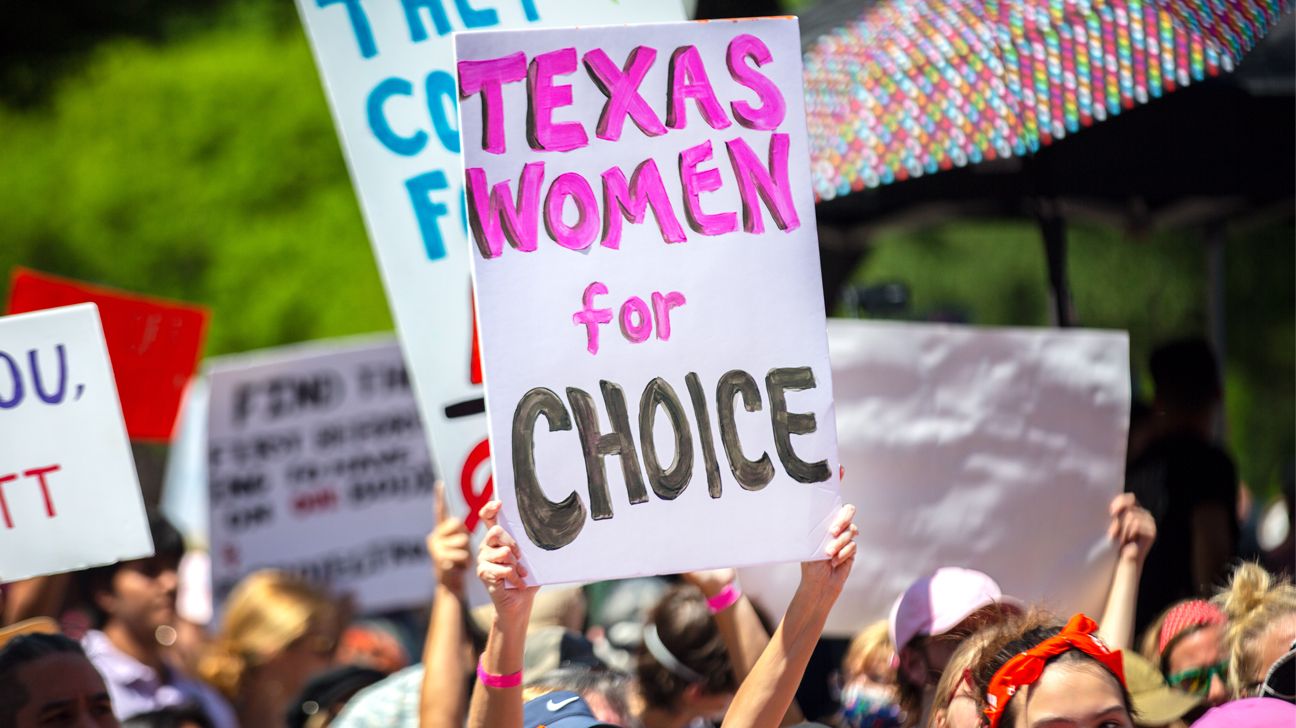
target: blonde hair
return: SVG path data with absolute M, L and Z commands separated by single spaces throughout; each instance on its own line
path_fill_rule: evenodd
M 199 676 L 217 689 L 229 700 L 236 701 L 249 671 L 277 655 L 313 629 L 326 629 L 335 640 L 339 626 L 336 605 L 323 593 L 299 578 L 278 571 L 264 570 L 250 574 L 235 588 L 226 604 L 220 630 L 198 664 Z
M 1016 630 L 1019 618 L 1014 617 L 1004 624 L 987 627 L 975 632 L 960 645 L 952 655 L 934 691 L 928 726 L 937 726 L 937 714 L 945 714 L 959 686 L 964 680 L 965 674 L 978 660 L 985 646 L 999 637 L 1001 632 Z M 981 696 L 977 694 L 976 685 L 971 685 L 977 704 L 981 704 Z
M 1226 643 L 1229 653 L 1229 686 L 1235 698 L 1247 697 L 1254 685 L 1256 676 L 1261 675 L 1267 666 L 1258 664 L 1260 643 L 1272 627 L 1285 617 L 1296 616 L 1296 587 L 1289 581 L 1274 576 L 1256 563 L 1244 562 L 1234 570 L 1229 585 L 1214 597 L 1213 602 L 1225 612 L 1229 620 L 1226 636 Z
M 870 625 L 859 632 L 852 640 L 842 661 L 842 683 L 848 683 L 862 674 L 877 682 L 894 683 L 895 669 L 892 664 L 896 649 L 890 642 L 888 621 L 882 620 Z

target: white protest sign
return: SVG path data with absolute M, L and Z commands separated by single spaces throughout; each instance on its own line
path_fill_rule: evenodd
M 242 576 L 260 568 L 276 568 L 296 573 L 337 593 L 352 593 L 360 611 L 369 612 L 428 603 L 433 591 L 433 575 L 424 540 L 431 529 L 434 477 L 419 417 L 398 346 L 393 339 L 369 341 L 307 345 L 213 360 L 209 365 L 208 466 L 213 597 L 219 605 Z
M 151 556 L 153 547 L 98 312 L 94 303 L 78 305 L 0 318 L 0 583 Z
M 300 0 L 298 6 L 324 83 L 414 383 L 422 417 L 453 508 L 476 533 L 476 512 L 491 498 L 489 450 L 473 321 L 460 172 L 455 77 L 450 35 L 454 31 L 498 27 L 548 27 L 577 24 L 683 20 L 679 0 Z
M 836 436 L 803 108 L 799 35 L 795 18 L 473 33 L 456 35 L 467 195 L 494 467 L 505 527 L 522 543 L 523 561 L 535 583 L 595 580 L 712 567 L 804 560 L 820 556 L 827 525 L 838 502 Z
M 1128 336 L 1123 332 L 1045 329 L 1002 329 L 832 320 L 828 327 L 844 480 L 842 500 L 858 505 L 859 545 L 853 572 L 827 624 L 828 633 L 846 637 L 873 621 L 887 618 L 893 600 L 914 580 L 944 565 L 974 568 L 990 574 L 1009 595 L 1053 606 L 1062 614 L 1077 610 L 1101 614 L 1116 554 L 1106 537 L 1109 501 L 1122 490 L 1130 399 Z M 740 576 L 746 591 L 777 614 L 782 612 L 796 587 L 800 572 L 784 567 L 745 569 Z

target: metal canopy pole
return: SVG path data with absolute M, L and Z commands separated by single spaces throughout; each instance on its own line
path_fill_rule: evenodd
M 1050 311 L 1052 324 L 1057 327 L 1064 328 L 1073 326 L 1075 322 L 1074 311 L 1067 275 L 1067 249 L 1065 220 L 1055 200 L 1049 199 L 1039 199 L 1038 217 L 1045 250 L 1051 307 Z

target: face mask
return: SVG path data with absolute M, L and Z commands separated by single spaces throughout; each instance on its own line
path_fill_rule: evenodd
M 844 687 L 841 697 L 843 722 L 851 728 L 898 728 L 903 724 L 900 708 L 895 699 L 894 692 L 883 685 L 856 682 Z

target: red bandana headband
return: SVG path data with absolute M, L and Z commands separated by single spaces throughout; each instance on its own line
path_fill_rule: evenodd
M 997 728 L 1008 703 L 1019 690 L 1038 681 L 1044 670 L 1048 660 L 1071 650 L 1078 650 L 1095 659 L 1105 667 L 1124 685 L 1123 659 L 1120 650 L 1112 651 L 1095 634 L 1098 625 L 1084 614 L 1075 614 L 1058 635 L 1047 639 L 1034 647 L 1016 655 L 998 669 L 990 681 L 986 698 L 988 705 L 985 712 L 989 728 Z
M 1191 628 L 1213 625 L 1224 625 L 1228 619 L 1220 608 L 1204 600 L 1197 599 L 1182 602 L 1173 607 L 1166 615 L 1159 633 L 1158 646 L 1158 654 L 1162 656 L 1171 641 Z

